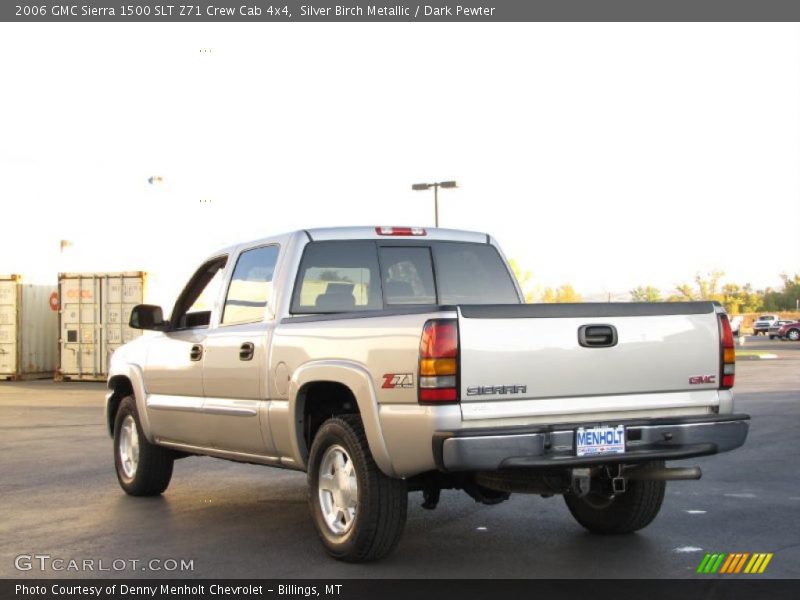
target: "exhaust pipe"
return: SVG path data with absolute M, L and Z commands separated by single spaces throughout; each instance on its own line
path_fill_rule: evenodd
M 641 469 L 641 468 L 632 469 L 625 474 L 625 478 L 632 481 L 637 480 L 652 480 L 661 481 L 684 480 L 699 480 L 703 474 L 700 468 L 694 467 L 669 468 L 665 467 Z

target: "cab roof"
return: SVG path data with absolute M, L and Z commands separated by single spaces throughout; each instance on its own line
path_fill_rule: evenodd
M 295 236 L 301 236 L 312 241 L 353 240 L 375 239 L 396 240 L 402 239 L 468 242 L 473 243 L 491 243 L 491 237 L 485 233 L 453 229 L 426 227 L 392 226 L 354 226 L 349 227 L 314 228 L 283 233 L 259 239 L 242 242 L 220 249 L 213 255 L 233 254 L 239 248 L 243 246 L 255 246 L 263 244 L 277 243 L 283 245 Z
M 422 240 L 426 239 L 442 241 L 455 241 L 479 243 L 488 243 L 490 237 L 485 233 L 460 230 L 428 227 L 390 226 L 357 226 L 353 227 L 318 228 L 305 230 L 312 240 L 317 241 L 357 239 L 384 239 L 388 237 L 396 238 L 400 237 Z M 409 234 L 409 230 L 415 232 Z

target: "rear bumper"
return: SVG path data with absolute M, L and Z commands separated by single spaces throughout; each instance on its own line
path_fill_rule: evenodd
M 532 468 L 574 466 L 615 463 L 631 463 L 655 460 L 673 460 L 708 455 L 729 451 L 743 445 L 748 433 L 750 416 L 743 414 L 717 416 L 705 415 L 693 417 L 619 421 L 605 424 L 624 425 L 626 429 L 626 449 L 624 454 L 584 457 L 576 457 L 575 452 L 576 429 L 595 426 L 600 423 L 575 423 L 545 426 L 461 430 L 435 432 L 433 442 L 434 457 L 438 468 L 443 471 L 492 470 L 503 468 Z

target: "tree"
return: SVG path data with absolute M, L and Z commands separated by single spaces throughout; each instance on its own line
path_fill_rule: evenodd
M 695 275 L 696 290 L 688 283 L 677 285 L 675 289 L 676 293 L 668 297 L 666 301 L 683 301 L 706 300 L 713 300 L 722 301 L 722 295 L 718 290 L 720 278 L 725 274 L 720 270 L 715 270 L 708 273 L 706 277 L 702 276 L 699 272 Z
M 763 303 L 761 309 L 767 311 L 795 310 L 799 298 L 800 300 L 800 274 L 796 274 L 791 278 L 785 273 L 780 275 L 783 282 L 783 289 L 779 291 L 768 288 L 763 292 Z
M 542 297 L 542 303 L 567 303 L 582 302 L 582 297 L 574 291 L 574 288 L 569 284 L 564 284 L 555 289 L 551 288 L 545 288 Z
M 749 282 L 743 285 L 728 283 L 720 286 L 720 281 L 724 273 L 719 270 L 713 270 L 704 276 L 699 273 L 695 276 L 696 288 L 686 283 L 676 286 L 675 293 L 668 297 L 667 301 L 713 300 L 721 303 L 729 314 L 739 314 L 759 312 L 774 312 L 794 310 L 800 300 L 800 274 L 789 275 L 784 273 L 780 275 L 784 285 L 779 289 L 767 288 L 763 290 L 754 290 Z M 631 291 L 632 298 L 637 301 L 647 288 L 639 287 Z
M 320 281 L 337 282 L 352 282 L 350 279 L 334 269 L 329 270 L 325 270 L 320 273 L 318 277 Z
M 630 291 L 631 301 L 636 302 L 657 302 L 661 301 L 660 291 L 656 288 L 652 286 L 640 286 Z
M 750 313 L 758 311 L 762 305 L 763 299 L 762 295 L 758 292 L 754 291 L 749 283 L 742 286 L 735 284 L 725 284 L 722 288 L 722 298 L 721 302 L 729 314 L 737 314 Z
M 676 286 L 676 290 L 677 294 L 673 295 L 668 298 L 668 301 L 691 301 L 697 299 L 695 293 L 690 284 L 684 284 L 686 283 Z
M 523 292 L 526 303 L 533 303 L 535 300 L 535 287 L 533 283 L 533 277 L 531 272 L 527 270 L 523 270 L 519 265 L 515 259 L 509 259 L 509 264 L 519 285 Z
M 695 281 L 697 285 L 699 299 L 706 300 L 716 300 L 721 302 L 722 298 L 718 290 L 719 281 L 724 274 L 721 270 L 715 269 L 707 274 L 707 278 L 698 273 L 695 277 Z

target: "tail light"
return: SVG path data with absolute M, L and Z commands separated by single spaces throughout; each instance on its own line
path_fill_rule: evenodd
M 458 328 L 456 320 L 446 319 L 427 321 L 423 328 L 419 354 L 419 403 L 427 404 L 457 403 L 459 399 L 458 390 Z
M 729 389 L 734 386 L 735 372 L 735 349 L 732 331 L 729 319 L 726 314 L 718 314 L 720 333 L 721 366 L 720 389 Z

